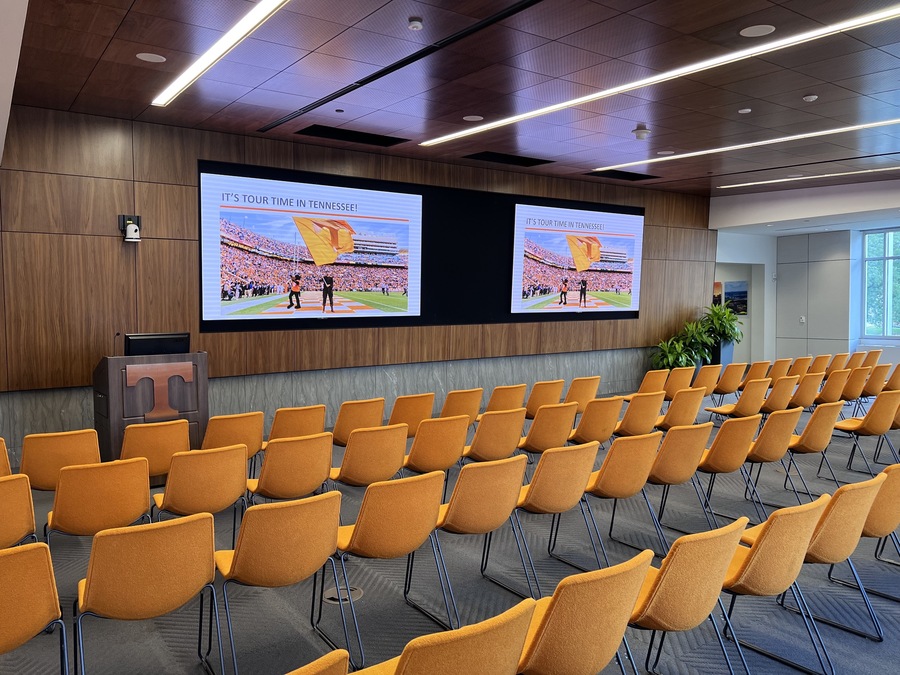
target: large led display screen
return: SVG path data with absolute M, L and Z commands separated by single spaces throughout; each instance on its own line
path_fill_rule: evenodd
M 572 313 L 638 311 L 639 305 L 643 227 L 643 215 L 579 209 L 559 208 L 543 205 L 517 203 L 515 207 L 511 312 L 515 314 L 538 314 L 548 316 Z
M 315 174 L 297 174 L 297 181 L 206 171 L 201 164 L 199 187 L 201 247 L 202 322 L 243 322 L 249 320 L 277 323 L 285 320 L 324 319 L 338 323 L 350 319 L 375 320 L 419 316 L 421 312 L 421 267 L 422 195 L 418 193 L 353 187 L 338 177 Z

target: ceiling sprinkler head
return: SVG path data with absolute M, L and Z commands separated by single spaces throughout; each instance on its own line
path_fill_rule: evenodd
M 646 140 L 649 136 L 651 132 L 645 123 L 637 123 L 636 127 L 630 132 L 635 135 L 636 139 L 641 140 Z
M 408 22 L 408 29 L 412 31 L 418 31 L 422 30 L 423 26 L 423 20 L 419 17 L 409 17 Z

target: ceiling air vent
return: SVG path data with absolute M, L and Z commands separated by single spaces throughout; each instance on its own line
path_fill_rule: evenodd
M 547 160 L 522 156 L 486 151 L 464 156 L 463 158 L 490 162 L 523 167 L 530 167 L 553 163 L 553 160 Z
M 616 180 L 629 181 L 633 182 L 659 178 L 659 176 L 616 170 L 608 170 L 604 171 L 594 171 L 586 173 L 587 176 L 602 178 L 606 178 Z
M 356 131 L 347 129 L 315 124 L 295 132 L 299 135 L 347 142 L 382 147 L 391 147 L 408 141 L 409 139 Z

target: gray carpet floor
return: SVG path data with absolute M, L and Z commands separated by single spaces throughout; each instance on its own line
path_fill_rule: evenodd
M 310 628 L 311 581 L 281 589 L 236 588 L 230 597 L 240 672 L 263 675 L 286 673 L 324 654 L 329 648 Z M 198 603 L 194 601 L 176 612 L 155 620 L 132 622 L 87 619 L 85 636 L 88 673 L 203 673 L 196 655 Z M 361 592 L 357 608 L 368 665 L 396 656 L 411 638 L 441 629 L 402 600 L 406 559 L 386 561 L 352 560 L 347 567 L 352 585 Z M 440 536 L 463 623 L 476 622 L 498 614 L 518 602 L 518 597 L 483 578 L 479 573 L 482 537 Z M 900 603 L 872 596 L 872 602 L 884 628 L 885 640 L 879 643 L 822 624 L 820 630 L 839 673 L 887 673 L 900 672 Z M 772 598 L 740 598 L 735 612 L 735 627 L 741 638 L 760 643 L 813 667 L 817 666 L 800 617 L 779 607 Z M 707 623 L 692 631 L 668 636 L 659 669 L 666 673 L 728 673 L 711 624 Z M 826 567 L 806 565 L 799 582 L 815 612 L 863 625 L 869 620 L 858 592 L 828 582 Z M 78 580 L 85 576 L 90 550 L 90 538 L 56 536 L 52 544 L 53 562 L 72 654 L 72 608 Z M 0 656 L 0 674 L 57 673 L 57 635 L 41 635 L 13 653 Z M 547 555 L 550 517 L 524 515 L 522 521 L 545 593 L 549 594 L 560 579 L 577 571 Z M 669 541 L 680 535 L 673 527 L 692 532 L 708 529 L 693 490 L 687 485 L 673 488 L 663 522 Z M 638 497 L 619 504 L 615 535 L 643 548 L 658 546 L 643 500 Z M 866 584 L 900 596 L 900 569 L 873 559 L 874 541 L 862 541 L 853 558 Z M 525 589 L 523 571 L 507 525 L 495 535 L 490 571 Z M 439 614 L 442 610 L 435 566 L 427 543 L 416 557 L 413 597 Z M 712 503 L 720 513 L 757 519 L 750 503 L 743 499 L 743 484 L 737 474 L 718 477 Z M 564 515 L 558 545 L 566 555 L 595 567 L 581 515 L 577 509 Z M 792 493 L 784 490 L 782 467 L 766 466 L 762 472 L 761 489 L 764 501 L 789 505 L 797 503 Z M 828 453 L 842 483 L 866 479 L 865 475 L 845 469 L 851 442 L 843 435 L 835 435 Z M 798 460 L 813 492 L 834 492 L 833 482 L 816 478 L 818 455 Z M 342 522 L 353 522 L 361 501 L 363 489 L 343 488 Z M 792 672 L 787 667 L 746 650 L 752 673 Z M 231 514 L 227 512 L 216 516 L 217 548 L 231 548 Z M 649 633 L 628 629 L 627 637 L 642 667 L 649 642 Z M 606 537 L 606 545 L 612 564 L 635 555 L 635 550 Z M 39 530 L 52 504 L 52 493 L 33 492 Z M 340 630 L 338 605 L 325 603 L 323 625 L 336 636 Z M 591 500 L 592 510 L 604 534 L 608 525 L 612 505 Z M 225 672 L 232 672 L 222 597 L 218 594 L 225 653 Z M 648 486 L 648 496 L 656 506 L 662 489 Z M 866 438 L 862 444 L 871 461 L 874 440 Z M 734 643 L 728 642 L 729 654 L 739 670 Z M 213 648 L 213 662 L 219 670 L 217 651 Z M 340 461 L 341 449 L 335 448 L 335 463 Z M 603 672 L 619 672 L 614 663 Z M 837 574 L 849 574 L 844 564 Z M 801 428 L 810 416 L 804 412 Z M 451 485 L 458 471 L 451 470 Z

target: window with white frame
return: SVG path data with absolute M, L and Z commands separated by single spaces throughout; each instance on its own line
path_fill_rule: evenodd
M 864 314 L 864 336 L 887 337 L 900 337 L 900 230 L 868 232 L 864 238 L 864 287 L 865 291 Z

